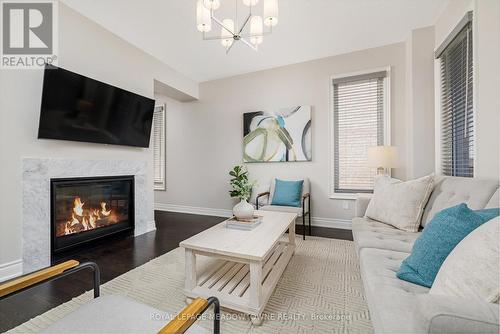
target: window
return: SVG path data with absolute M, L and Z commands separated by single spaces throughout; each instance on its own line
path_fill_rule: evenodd
M 372 146 L 389 145 L 389 117 L 387 95 L 389 84 L 388 70 L 334 78 L 332 82 L 333 116 L 332 121 L 333 159 L 332 164 L 333 168 L 332 187 L 331 192 L 333 197 L 353 196 L 345 194 L 362 193 L 368 193 L 373 191 L 373 182 L 376 175 L 376 168 L 367 167 L 367 149 Z
M 153 150 L 154 158 L 153 156 L 154 172 L 154 190 L 166 190 L 166 105 L 164 104 L 155 107 L 154 111 L 153 120 Z
M 440 152 L 441 174 L 452 176 L 473 177 L 474 173 L 474 124 L 473 99 L 472 24 L 471 25 L 472 13 L 469 13 L 447 39 L 446 44 L 439 48 L 436 55 L 440 62 L 441 115 Z

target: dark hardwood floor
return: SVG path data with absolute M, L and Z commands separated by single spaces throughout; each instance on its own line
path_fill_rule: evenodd
M 90 261 L 96 262 L 101 270 L 101 283 L 104 283 L 177 247 L 179 242 L 212 226 L 224 220 L 226 218 L 156 211 L 155 216 L 157 230 L 137 237 L 124 237 L 102 242 L 77 253 L 67 256 L 81 262 Z M 92 288 L 92 277 L 90 271 L 79 274 L 62 278 L 0 300 L 0 332 L 6 331 L 71 299 Z M 352 234 L 350 230 L 345 230 L 316 227 L 312 227 L 312 235 L 332 238 L 352 240 Z M 297 225 L 297 234 L 302 234 L 302 226 Z

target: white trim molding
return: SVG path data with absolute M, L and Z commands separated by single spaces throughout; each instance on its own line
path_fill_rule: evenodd
M 2 264 L 0 264 L 0 282 L 17 277 L 22 275 L 23 272 L 22 267 L 23 269 L 23 264 L 21 259 L 13 261 Z
M 187 206 L 170 204 L 156 203 L 154 206 L 155 210 L 164 211 L 183 213 L 201 215 L 221 217 L 232 217 L 232 210 L 200 207 Z M 331 228 L 345 229 L 350 230 L 351 228 L 351 220 L 349 219 L 323 218 L 325 217 L 311 217 L 311 225 L 313 226 Z M 302 225 L 301 221 L 298 225 Z M 306 218 L 306 225 L 307 223 L 307 216 Z
M 155 203 L 154 206 L 155 210 L 164 211 L 192 214 L 212 216 L 221 217 L 232 217 L 232 211 L 224 209 L 218 209 L 202 207 L 187 206 L 171 204 Z

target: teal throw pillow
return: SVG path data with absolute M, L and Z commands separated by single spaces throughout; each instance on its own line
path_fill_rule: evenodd
M 301 200 L 302 194 L 303 180 L 297 181 L 287 181 L 276 179 L 274 192 L 271 205 L 286 206 L 297 207 L 301 207 Z
M 468 208 L 467 204 L 463 203 L 462 204 L 449 208 L 443 210 L 437 213 L 425 228 L 419 237 L 415 242 L 411 254 L 403 261 L 397 274 L 397 278 L 430 288 L 442 264 L 457 244 L 475 229 L 487 221 L 499 215 L 500 209 L 487 209 L 474 211 Z

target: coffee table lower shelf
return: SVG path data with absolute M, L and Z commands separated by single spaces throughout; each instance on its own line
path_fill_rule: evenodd
M 186 296 L 191 298 L 202 297 L 207 298 L 211 296 L 217 297 L 223 307 L 242 312 L 254 316 L 253 321 L 258 323 L 266 304 L 295 250 L 295 245 L 288 242 L 278 242 L 275 247 L 263 261 L 253 261 L 240 258 L 220 257 L 216 254 L 197 251 L 186 248 L 186 276 L 194 279 L 186 281 L 186 286 L 185 290 Z M 218 260 L 203 272 L 196 273 L 196 255 L 208 256 Z

